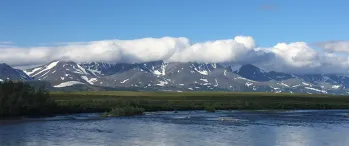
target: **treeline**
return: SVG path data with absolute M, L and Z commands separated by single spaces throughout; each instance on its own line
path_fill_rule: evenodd
M 210 92 L 184 93 L 178 94 L 163 92 L 165 93 L 149 92 L 82 92 L 74 93 L 54 92 L 50 94 L 44 87 L 41 88 L 33 87 L 26 83 L 7 81 L 5 82 L 0 82 L 0 118 L 8 117 L 29 116 L 47 116 L 57 114 L 87 113 L 90 112 L 104 112 L 104 116 L 124 116 L 141 114 L 145 111 L 168 111 L 191 110 L 205 110 L 209 112 L 214 112 L 217 110 L 245 110 L 268 109 L 283 109 L 287 110 L 294 109 L 349 109 L 349 97 L 344 96 L 316 95 L 286 94 L 256 93 L 257 94 L 243 93 L 216 93 Z
M 43 87 L 39 88 L 35 88 L 26 83 L 20 82 L 6 81 L 4 82 L 0 82 L 0 118 L 8 117 L 27 116 L 41 116 L 53 114 L 57 107 L 57 106 L 54 100 L 50 98 L 49 92 Z

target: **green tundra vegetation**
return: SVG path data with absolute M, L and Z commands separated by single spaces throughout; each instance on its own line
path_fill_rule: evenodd
M 62 106 L 63 113 L 68 112 L 78 113 L 84 111 L 105 112 L 117 107 L 138 107 L 142 108 L 146 111 L 168 111 L 191 110 L 205 110 L 211 112 L 218 110 L 248 110 L 271 109 L 283 110 L 306 109 L 349 109 L 349 97 L 345 96 L 324 95 L 294 94 L 287 94 L 281 93 L 277 94 L 273 93 L 255 93 L 221 92 L 183 92 L 179 93 L 175 92 L 139 92 L 117 91 L 90 91 L 86 92 L 72 92 L 68 93 L 60 92 L 52 92 L 51 96 L 61 108 Z
M 192 110 L 205 110 L 208 112 L 214 112 L 217 110 L 268 110 L 266 109 L 281 110 L 308 109 L 349 109 L 349 97 L 345 96 L 305 94 L 269 93 L 253 93 L 231 92 L 183 92 L 179 93 L 175 92 L 147 92 L 125 91 L 95 91 L 73 92 L 49 92 L 43 88 L 35 89 L 24 83 L 5 82 L 0 84 L 0 117 L 13 116 L 28 116 L 37 115 L 64 114 L 97 112 L 104 113 L 103 116 L 125 116 L 142 114 L 145 111 L 169 111 Z

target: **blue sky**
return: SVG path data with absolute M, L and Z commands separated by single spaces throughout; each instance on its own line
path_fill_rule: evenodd
M 160 0 L 89 0 L 61 0 L 57 1 L 39 0 L 0 0 L 0 42 L 10 41 L 19 46 L 32 46 L 62 42 L 75 42 L 114 39 L 134 39 L 148 37 L 161 37 L 165 36 L 180 37 L 186 37 L 195 42 L 233 38 L 238 35 L 245 35 L 252 36 L 256 41 L 257 45 L 267 47 L 274 46 L 276 43 L 302 41 L 310 43 L 334 40 L 349 40 L 349 0 L 343 0 L 320 1 L 310 0 L 189 0 L 178 0 L 174 1 Z

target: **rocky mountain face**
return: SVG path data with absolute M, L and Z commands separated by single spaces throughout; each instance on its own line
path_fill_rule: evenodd
M 184 91 L 221 91 L 244 92 L 273 92 L 278 93 L 282 92 L 293 93 L 322 94 L 348 94 L 349 81 L 349 77 L 345 75 L 331 75 L 314 74 L 300 75 L 263 70 L 251 64 L 241 65 L 220 64 L 212 63 L 177 63 L 173 62 L 169 63 L 158 61 L 142 63 L 127 64 L 123 63 L 117 64 L 112 64 L 100 62 L 77 63 L 70 61 L 56 61 L 37 67 L 23 71 L 14 69 L 4 64 L 0 65 L 0 79 L 23 80 L 31 80 L 46 81 L 50 83 L 54 89 L 63 89 L 79 87 L 80 91 L 86 89 L 101 90 L 105 89 L 112 90 L 171 91 L 183 92 Z
M 262 82 L 275 80 L 276 81 L 281 81 L 290 79 L 295 77 L 295 75 L 291 74 L 282 73 L 273 71 L 267 72 L 263 70 L 262 70 L 255 66 L 250 64 L 246 64 L 248 65 L 244 65 L 236 71 L 234 72 L 236 73 L 243 77 L 256 81 Z
M 91 73 L 86 71 L 86 69 L 82 67 L 78 64 L 74 62 L 70 61 L 65 62 L 61 61 L 55 61 L 48 64 L 24 71 L 26 73 L 30 76 L 36 80 L 44 81 L 48 81 L 49 82 L 57 88 L 70 86 L 76 84 L 83 84 L 87 83 L 93 85 L 93 82 L 96 80 L 95 75 L 91 74 Z
M 11 80 L 19 80 L 24 81 L 31 80 L 33 79 L 21 70 L 15 69 L 8 65 L 4 63 L 1 63 L 0 66 L 0 81 Z

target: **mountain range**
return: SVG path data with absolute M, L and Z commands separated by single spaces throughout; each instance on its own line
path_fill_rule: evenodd
M 53 61 L 53 62 L 29 69 L 23 70 L 15 69 L 6 64 L 0 64 L 0 81 L 10 80 L 25 81 L 31 83 L 43 83 L 52 90 L 125 90 L 148 91 L 173 91 L 177 92 L 190 91 L 220 91 L 243 92 L 270 92 L 279 93 L 283 92 L 290 93 L 323 94 L 332 94 L 345 95 L 349 94 L 349 76 L 345 75 L 327 74 L 295 74 L 272 71 L 266 71 L 258 67 L 251 64 L 239 65 L 234 65 L 214 63 L 200 63 L 192 62 L 186 63 L 157 61 L 142 63 L 135 63 L 131 64 L 123 63 L 115 63 L 115 64 L 100 62 L 89 62 L 79 63 L 71 61 Z

